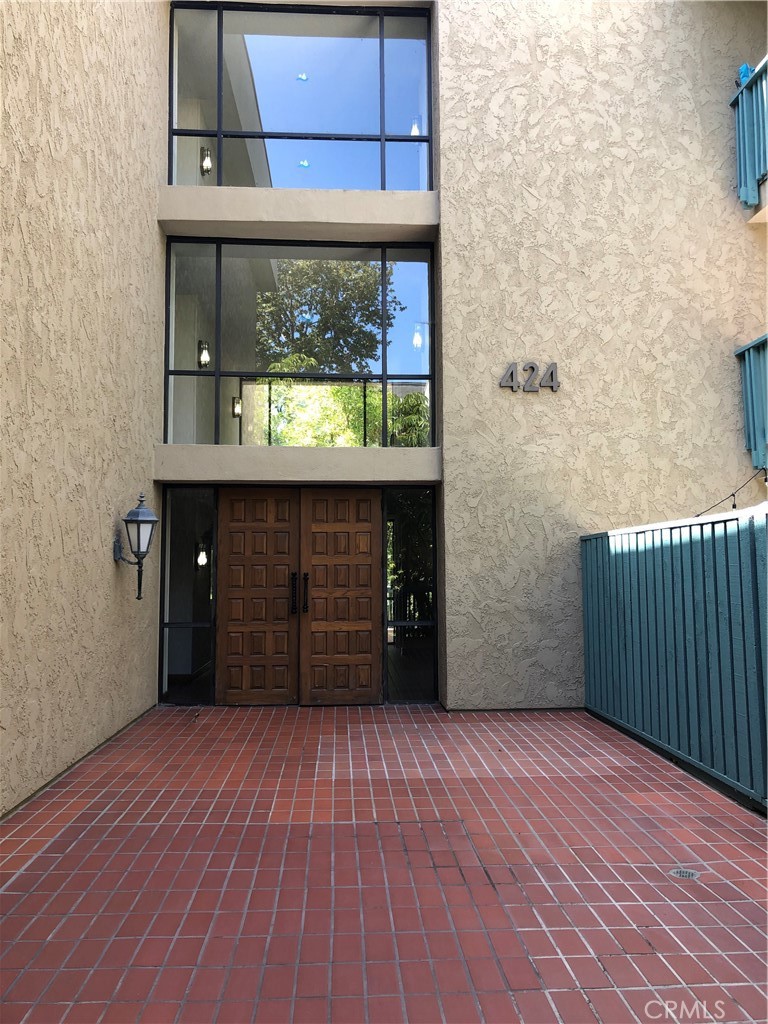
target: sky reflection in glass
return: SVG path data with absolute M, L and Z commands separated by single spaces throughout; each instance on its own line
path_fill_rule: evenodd
M 247 35 L 245 41 L 257 96 L 263 131 L 275 132 L 378 135 L 380 130 L 379 87 L 379 47 L 377 18 L 324 18 L 311 18 L 312 22 L 332 22 L 338 37 L 308 37 L 293 35 Z M 368 28 L 367 36 L 349 37 L 341 34 L 347 24 L 352 31 Z
M 221 38 L 221 121 L 217 126 L 215 94 L 216 47 L 215 12 L 179 9 L 174 16 L 175 55 L 174 124 L 183 129 L 223 133 L 221 142 L 194 139 L 175 143 L 171 180 L 177 184 L 291 188 L 424 190 L 429 187 L 429 144 L 416 140 L 429 138 L 427 17 L 366 14 L 309 13 L 278 11 L 223 11 Z M 229 133 L 264 133 L 268 135 L 365 136 L 369 139 L 249 139 L 228 137 Z M 200 150 L 209 145 L 214 172 L 205 176 L 200 170 Z M 394 135 L 414 142 L 390 142 Z

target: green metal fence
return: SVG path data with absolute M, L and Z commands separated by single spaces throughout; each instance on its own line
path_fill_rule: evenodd
M 582 538 L 586 707 L 760 802 L 766 803 L 766 733 L 765 678 L 768 655 L 768 569 L 766 555 L 768 502 L 743 512 L 607 532 Z

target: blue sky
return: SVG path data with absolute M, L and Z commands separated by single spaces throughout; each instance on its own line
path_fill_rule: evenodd
M 379 73 L 379 38 L 313 37 L 264 35 L 245 36 L 264 132 L 302 132 L 344 134 L 380 134 Z M 267 144 L 273 187 L 380 189 L 380 149 L 376 143 L 274 140 Z M 415 120 L 423 133 L 427 129 L 426 94 L 426 43 L 423 39 L 385 39 L 385 127 L 388 134 L 410 135 Z M 426 189 L 427 145 L 415 143 L 400 143 L 387 146 L 387 188 Z

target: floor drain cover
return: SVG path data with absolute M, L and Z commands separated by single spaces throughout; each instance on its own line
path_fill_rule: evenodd
M 683 879 L 698 879 L 700 876 L 700 872 L 691 869 L 681 868 L 676 868 L 670 871 L 670 875 L 676 878 Z

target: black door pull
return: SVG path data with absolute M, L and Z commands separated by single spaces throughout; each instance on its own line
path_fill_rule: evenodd
M 303 601 L 302 612 L 307 613 L 309 609 L 309 573 L 305 572 L 303 575 L 304 588 L 303 595 Z
M 290 614 L 296 614 L 298 609 L 297 604 L 298 574 L 297 572 L 291 572 L 291 597 Z

